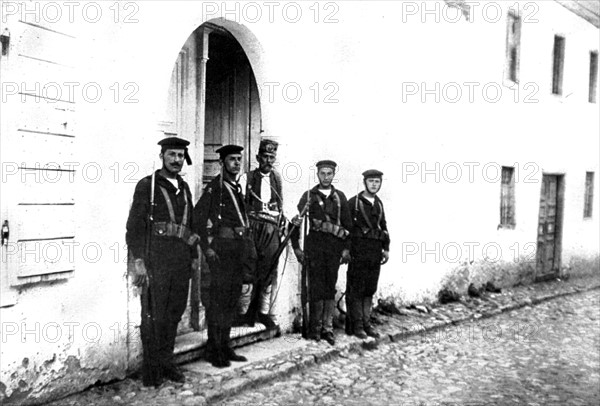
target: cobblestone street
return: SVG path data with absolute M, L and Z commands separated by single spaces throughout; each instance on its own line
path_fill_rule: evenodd
M 491 318 L 471 322 L 412 337 L 362 354 L 351 354 L 292 375 L 286 379 L 224 400 L 217 404 L 230 406 L 239 405 L 424 405 L 448 404 L 465 405 L 493 404 L 504 405 L 598 405 L 600 401 L 600 291 L 593 291 L 556 299 L 531 307 L 526 307 Z
M 402 310 L 406 315 L 383 318 L 385 325 L 379 328 L 388 334 L 403 325 L 414 332 L 417 326 L 430 326 L 429 332 L 409 335 L 393 334 L 396 342 L 381 342 L 376 349 L 366 350 L 359 339 L 347 336 L 338 330 L 338 344 L 335 349 L 323 342 L 305 341 L 291 335 L 239 348 L 251 361 L 220 370 L 201 360 L 184 365 L 187 383 L 182 385 L 167 381 L 158 388 L 143 388 L 138 380 L 129 378 L 109 385 L 99 386 L 52 403 L 56 405 L 80 406 L 131 405 L 149 406 L 218 404 L 223 406 L 246 405 L 419 405 L 600 405 L 600 289 L 577 293 L 577 285 L 596 286 L 597 282 L 588 280 L 571 283 L 556 282 L 512 289 L 479 302 L 476 307 L 464 307 L 466 302 L 434 308 L 430 313 Z M 484 307 L 494 303 L 503 306 L 517 302 L 526 304 L 516 310 L 501 312 L 486 310 L 492 317 L 482 317 Z M 475 319 L 431 330 L 442 319 L 462 320 L 467 310 Z M 364 343 L 369 347 L 376 343 L 370 340 Z M 558 295 L 567 291 L 575 292 L 566 296 Z M 531 306 L 533 297 L 539 304 Z M 540 297 L 549 297 L 539 303 Z

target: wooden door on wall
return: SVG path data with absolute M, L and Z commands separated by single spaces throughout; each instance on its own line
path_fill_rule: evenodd
M 555 175 L 543 175 L 540 202 L 537 242 L 537 256 L 536 279 L 545 279 L 557 276 L 560 266 L 560 230 L 561 226 L 560 207 L 560 177 Z
M 251 67 L 247 57 L 241 46 L 233 36 L 222 28 L 211 26 L 212 30 L 210 34 L 206 79 L 206 95 L 203 182 L 207 183 L 219 173 L 220 167 L 216 150 L 225 144 L 236 144 L 244 147 L 243 156 L 243 171 L 248 170 L 251 164 L 260 140 L 261 124 L 260 104 L 257 84 Z

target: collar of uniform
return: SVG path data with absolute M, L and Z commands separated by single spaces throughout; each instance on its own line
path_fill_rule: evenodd
M 372 205 L 371 201 L 368 200 L 364 195 L 364 191 L 362 191 L 358 194 L 362 202 L 363 200 L 363 203 L 367 204 L 370 206 Z M 374 202 L 378 202 L 379 200 L 378 196 L 376 194 L 374 197 Z
M 159 170 L 157 171 L 156 172 L 156 181 L 162 186 L 175 191 L 178 189 L 182 189 L 182 184 L 183 180 L 180 175 L 176 175 L 178 186 L 177 188 L 167 179 L 162 175 L 161 175 Z
M 334 186 L 332 184 L 331 187 L 331 194 L 330 192 L 329 196 L 325 196 L 324 194 L 319 191 L 319 188 L 320 184 L 318 184 L 311 189 L 311 193 L 316 193 L 320 195 L 324 198 L 332 198 L 333 195 L 336 190 Z

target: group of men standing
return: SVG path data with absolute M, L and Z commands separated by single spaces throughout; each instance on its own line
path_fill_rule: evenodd
M 134 284 L 141 287 L 142 318 L 141 329 L 143 352 L 142 381 L 147 386 L 159 385 L 165 379 L 183 382 L 185 377 L 172 361 L 177 327 L 186 306 L 191 274 L 200 269 L 200 250 L 208 265 L 208 294 L 204 297 L 208 334 L 205 358 L 216 367 L 228 367 L 231 361 L 247 361 L 230 347 L 230 334 L 232 325 L 262 323 L 269 329 L 277 326 L 270 314 L 277 277 L 277 265 L 283 234 L 289 234 L 295 253 L 307 276 L 310 320 L 307 338 L 335 343 L 333 328 L 335 289 L 340 263 L 349 263 L 346 293 L 347 315 L 346 332 L 362 338 L 379 336 L 370 323 L 371 299 L 376 290 L 380 266 L 389 259 L 389 237 L 382 202 L 377 196 L 383 175 L 380 171 L 370 170 L 363 173 L 365 190 L 348 201 L 343 193 L 332 185 L 337 165 L 331 160 L 318 161 L 317 166 L 318 184 L 301 196 L 297 215 L 288 223 L 283 214 L 282 178 L 274 169 L 278 145 L 274 140 L 262 140 L 256 157 L 259 168 L 241 175 L 243 146 L 227 145 L 217 150 L 222 171 L 205 188 L 199 201 L 194 207 L 189 187 L 180 175 L 184 161 L 191 165 L 188 149 L 189 142 L 176 136 L 160 140 L 162 168 L 137 183 L 127 225 L 126 239 L 129 249 L 128 269 Z M 304 249 L 300 249 L 300 236 L 304 219 Z

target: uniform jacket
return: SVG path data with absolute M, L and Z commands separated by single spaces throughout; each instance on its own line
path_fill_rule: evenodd
M 244 200 L 239 184 L 230 182 L 226 180 L 221 181 L 221 175 L 219 175 L 206 186 L 200 199 L 194 210 L 194 217 L 195 221 L 193 229 L 200 237 L 200 243 L 201 249 L 205 252 L 209 247 L 209 220 L 213 230 L 223 227 L 247 227 L 248 225 Z M 227 190 L 227 184 L 232 187 L 242 219 L 241 220 L 234 203 L 231 197 L 231 193 Z
M 145 251 L 149 217 L 151 182 L 151 176 L 147 176 L 139 181 L 136 186 L 126 228 L 126 241 L 131 255 L 135 258 L 142 258 L 148 263 L 149 258 L 146 258 Z M 154 205 L 153 222 L 170 222 L 170 217 L 166 201 L 160 188 L 162 186 L 167 192 L 172 203 L 175 215 L 175 219 L 178 224 L 182 223 L 186 200 L 184 194 L 187 194 L 188 214 L 187 224 L 190 229 L 193 222 L 193 203 L 191 193 L 188 185 L 178 174 L 177 178 L 178 186 L 177 188 L 157 171 L 155 176 Z M 176 263 L 191 263 L 191 259 L 198 257 L 196 246 L 189 246 L 181 239 L 174 237 L 163 237 L 152 235 L 150 250 L 152 262 L 165 263 L 172 261 Z
M 363 196 L 363 191 L 357 195 L 351 198 L 348 203 L 352 214 L 353 225 L 351 231 L 351 235 L 353 239 L 362 236 L 366 229 L 380 230 L 385 233 L 385 237 L 382 241 L 382 249 L 388 251 L 390 245 L 390 241 L 385 214 L 382 201 L 376 196 L 373 204 Z M 357 205 L 357 197 L 359 197 L 359 201 L 364 209 L 365 214 L 370 223 L 370 227 L 365 217 L 360 209 L 360 204 Z
M 309 191 L 309 218 L 311 222 L 315 219 L 323 221 L 326 221 L 328 216 L 331 222 L 335 223 L 339 222 L 341 226 L 350 232 L 352 225 L 352 221 L 347 199 L 345 195 L 342 191 L 338 190 L 331 186 L 331 193 L 327 197 L 319 191 L 319 185 L 317 185 Z M 299 248 L 299 232 L 297 228 L 291 237 L 293 248 Z M 297 207 L 299 212 L 303 210 L 307 201 L 307 195 L 305 192 L 300 199 Z M 341 207 L 339 211 L 340 215 L 338 220 L 338 207 L 333 194 L 337 193 Z M 348 237 L 343 243 L 343 248 L 350 248 L 350 240 Z M 319 204 L 323 201 L 323 205 Z

